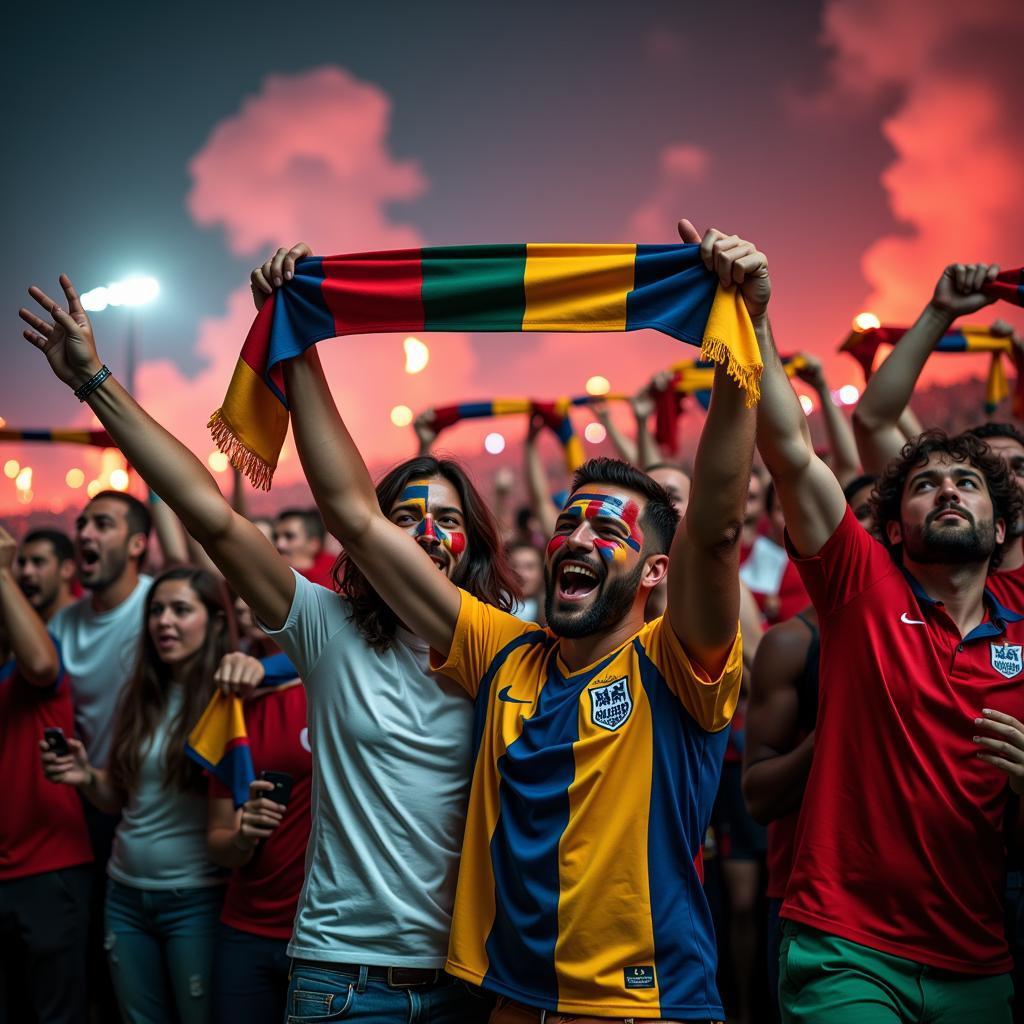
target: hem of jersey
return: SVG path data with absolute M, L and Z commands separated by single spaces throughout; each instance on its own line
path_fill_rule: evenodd
M 973 960 L 966 960 L 942 956 L 922 949 L 893 942 L 855 928 L 827 919 L 816 914 L 786 905 L 782 909 L 780 915 L 782 919 L 809 926 L 830 935 L 856 943 L 877 951 L 902 958 L 921 965 L 973 976 L 996 976 L 1013 970 L 1013 959 L 1007 954 L 1002 960 L 986 965 Z
M 634 1004 L 586 1003 L 560 999 L 555 1006 L 546 997 L 524 990 L 519 989 L 461 965 L 449 958 L 444 968 L 446 972 L 459 979 L 472 983 L 485 990 L 510 998 L 533 1008 L 546 1010 L 550 1013 L 569 1014 L 581 1014 L 617 1018 L 636 1018 L 638 1014 L 656 1013 L 660 1019 L 695 1015 L 699 1018 L 725 1019 L 724 1006 L 708 1004 L 662 1004 L 652 1007 L 638 1006 Z
M 221 914 L 220 923 L 237 931 L 264 938 L 285 942 L 290 940 L 292 933 L 291 925 L 276 928 L 270 927 L 262 927 L 252 922 L 225 914 Z
M 440 970 L 445 968 L 445 955 L 430 957 L 416 955 L 406 956 L 375 952 L 362 948 L 349 948 L 333 945 L 328 949 L 305 947 L 291 942 L 285 951 L 290 958 L 323 962 L 327 968 L 330 964 L 347 963 L 377 967 L 398 967 Z
M 108 863 L 107 870 L 108 877 L 122 885 L 144 891 L 168 891 L 202 889 L 212 888 L 226 885 L 228 881 L 228 876 L 215 877 L 199 880 L 194 879 L 170 881 L 158 881 L 137 879 L 115 868 L 112 864 Z
M 74 860 L 70 862 L 61 862 L 53 866 L 39 868 L 34 865 L 28 870 L 16 869 L 10 872 L 6 870 L 0 870 L 0 882 L 10 882 L 78 867 L 90 866 L 95 862 L 91 852 L 83 854 L 83 858 Z

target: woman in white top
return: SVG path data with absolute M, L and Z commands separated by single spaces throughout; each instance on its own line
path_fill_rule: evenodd
M 122 814 L 108 868 L 105 939 L 111 974 L 124 1017 L 131 1024 L 208 1024 L 212 1021 L 210 972 L 226 873 L 209 862 L 206 847 L 206 782 L 201 769 L 184 755 L 185 740 L 215 691 L 214 674 L 224 654 L 234 647 L 231 611 L 223 584 L 208 571 L 187 566 L 168 569 L 155 580 L 145 602 L 145 627 L 134 673 L 119 702 L 108 769 L 94 769 L 81 742 L 69 738 L 70 755 L 60 757 L 44 749 L 43 767 L 51 781 L 75 786 L 102 811 Z

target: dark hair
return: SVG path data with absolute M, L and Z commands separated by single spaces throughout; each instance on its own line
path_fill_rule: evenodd
M 529 506 L 522 506 L 516 510 L 515 517 L 515 525 L 518 530 L 523 531 L 529 529 L 531 520 L 535 515 L 533 508 Z
M 993 453 L 987 445 L 971 431 L 951 436 L 939 429 L 929 429 L 905 444 L 898 458 L 891 459 L 871 496 L 872 513 L 882 541 L 893 556 L 901 560 L 901 545 L 889 542 L 887 527 L 890 522 L 899 522 L 901 503 L 906 482 L 912 471 L 925 465 L 933 454 L 945 455 L 950 461 L 969 464 L 982 472 L 993 506 L 993 521 L 1003 520 L 1007 528 L 1003 543 L 997 546 L 990 561 L 990 570 L 998 567 L 1007 547 L 1013 540 L 1013 529 L 1024 509 L 1024 500 L 1004 460 Z
M 877 486 L 879 482 L 879 476 L 872 474 L 862 474 L 857 476 L 847 483 L 843 488 L 843 493 L 847 504 L 850 504 L 854 495 L 860 490 L 869 485 L 873 487 Z
M 677 471 L 692 479 L 692 469 L 684 464 L 677 464 L 665 461 L 659 461 L 647 465 L 642 469 L 645 473 L 649 474 L 654 471 L 664 469 Z
M 296 507 L 283 510 L 276 515 L 274 522 L 278 523 L 288 518 L 297 518 L 301 520 L 307 537 L 317 539 L 322 542 L 325 538 L 326 532 L 323 521 L 318 509 L 314 508 L 301 508 Z
M 29 532 L 22 541 L 23 545 L 40 542 L 47 542 L 51 545 L 54 555 L 59 562 L 72 561 L 75 557 L 73 544 L 69 537 L 61 531 L 50 528 L 41 528 Z
M 158 586 L 168 580 L 185 580 L 208 610 L 209 622 L 203 644 L 194 656 L 180 711 L 169 727 L 164 770 L 165 785 L 184 791 L 206 792 L 204 771 L 184 753 L 185 741 L 212 697 L 215 689 L 213 675 L 224 655 L 236 647 L 233 615 L 227 591 L 221 580 L 210 571 L 190 566 L 177 566 L 163 572 L 154 579 L 147 594 L 143 615 L 142 630 L 134 672 L 122 692 L 116 713 L 109 765 L 112 783 L 124 793 L 129 793 L 136 785 L 144 751 L 167 709 L 172 675 L 171 669 L 159 657 L 149 632 L 149 615 Z
M 645 473 L 625 462 L 607 457 L 597 457 L 589 460 L 576 470 L 571 485 L 570 496 L 588 484 L 603 484 L 632 491 L 644 497 L 645 503 L 639 521 L 644 530 L 645 544 L 651 553 L 668 554 L 680 518 L 666 490 Z
M 376 493 L 379 506 L 386 516 L 411 480 L 442 477 L 454 487 L 462 504 L 468 546 L 454 569 L 452 581 L 482 601 L 509 612 L 520 597 L 520 588 L 502 552 L 498 526 L 493 516 L 463 468 L 453 459 L 420 456 L 401 463 L 390 470 L 377 484 Z M 350 615 L 365 641 L 377 651 L 387 650 L 393 642 L 398 624 L 397 616 L 376 592 L 354 561 L 343 551 L 334 565 L 333 575 L 337 588 L 350 603 Z
M 972 428 L 965 432 L 981 440 L 987 440 L 991 438 L 1002 438 L 1014 440 L 1024 448 L 1024 433 L 1012 423 L 989 421 Z
M 153 523 L 147 505 L 132 495 L 125 492 L 114 490 L 103 490 L 94 495 L 90 500 L 89 504 L 102 499 L 109 499 L 117 501 L 125 506 L 129 537 L 136 534 L 142 534 L 148 541 Z M 145 556 L 144 552 L 137 560 L 141 563 Z

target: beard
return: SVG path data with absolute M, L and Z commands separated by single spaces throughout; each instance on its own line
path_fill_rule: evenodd
M 618 624 L 628 613 L 635 599 L 644 568 L 642 559 L 631 573 L 611 579 L 605 574 L 589 606 L 581 610 L 563 611 L 556 608 L 556 596 L 559 562 L 545 573 L 545 614 L 548 625 L 556 635 L 569 639 L 576 639 L 602 632 Z
M 920 564 L 963 565 L 975 565 L 989 562 L 996 549 L 994 522 L 986 521 L 979 524 L 969 513 L 965 513 L 965 521 L 954 530 L 936 524 L 934 520 L 945 509 L 926 518 L 925 527 L 904 532 L 903 548 L 907 557 Z
M 99 561 L 95 565 L 95 571 L 91 578 L 85 578 L 80 573 L 80 579 L 82 586 L 91 591 L 101 591 L 122 577 L 129 560 L 129 556 L 126 550 L 113 549 L 101 554 Z

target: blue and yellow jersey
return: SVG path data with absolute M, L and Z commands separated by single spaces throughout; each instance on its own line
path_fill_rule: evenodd
M 613 1017 L 724 1017 L 715 982 L 717 944 L 696 864 L 717 788 L 729 723 L 739 695 L 742 667 L 739 633 L 720 678 L 713 681 L 691 663 L 667 621 L 653 620 L 615 652 L 578 672 L 569 672 L 560 659 L 558 639 L 545 629 L 518 620 L 464 593 L 456 632 L 448 660 L 435 666 L 475 696 L 474 771 L 447 966 L 451 974 L 532 1006 L 565 1013 Z

